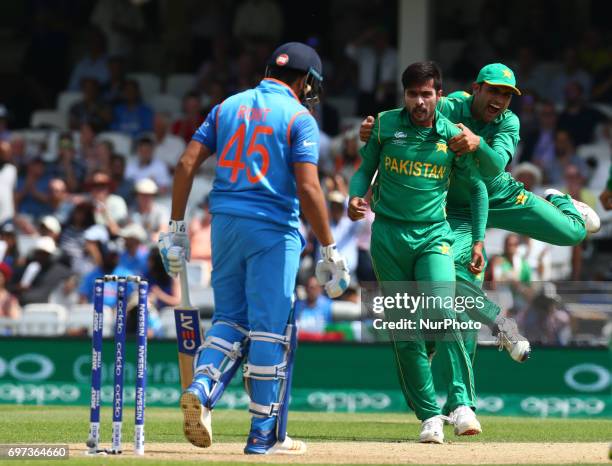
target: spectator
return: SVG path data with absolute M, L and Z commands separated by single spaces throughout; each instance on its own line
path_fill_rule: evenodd
M 589 190 L 585 186 L 585 177 L 576 166 L 570 164 L 565 167 L 564 174 L 564 179 L 565 185 L 562 189 L 562 191 L 571 195 L 573 199 L 586 203 L 591 208 L 595 209 L 597 201 L 596 196 Z M 572 247 L 572 266 L 571 279 L 577 281 L 582 278 L 583 250 L 583 245 L 580 244 Z
M 35 242 L 33 254 L 23 271 L 16 289 L 20 304 L 23 305 L 34 303 L 44 303 L 49 301 L 50 294 L 59 287 L 66 280 L 71 276 L 70 269 L 58 261 L 54 255 L 57 251 L 57 247 L 51 237 L 39 237 Z
M 355 40 L 347 45 L 345 51 L 346 55 L 356 62 L 359 69 L 358 81 L 359 85 L 358 104 L 357 111 L 359 115 L 376 115 L 379 111 L 396 106 L 397 51 L 390 46 L 388 34 L 384 29 L 371 27 Z
M 559 118 L 558 127 L 569 132 L 573 139 L 576 145 L 588 144 L 592 142 L 594 135 L 594 131 L 597 125 L 605 120 L 602 114 L 598 111 L 592 108 L 587 107 L 585 103 L 585 98 L 582 86 L 578 82 L 572 81 L 567 84 L 566 91 L 566 106 Z
M 118 264 L 126 269 L 132 270 L 135 275 L 143 276 L 148 268 L 147 264 L 147 260 L 149 252 L 145 245 L 147 241 L 147 234 L 140 224 L 136 223 L 131 223 L 121 229 L 120 234 L 124 241 L 125 249 L 120 255 Z
M 525 308 L 525 304 L 530 296 L 531 269 L 529 265 L 525 260 L 518 252 L 520 244 L 518 235 L 511 233 L 506 236 L 504 243 L 504 251 L 502 256 L 497 256 L 493 262 L 493 272 L 496 282 L 502 287 L 506 286 L 510 288 L 513 298 L 513 305 L 511 310 L 515 312 Z
M 207 195 L 199 205 L 201 212 L 199 216 L 193 218 L 189 226 L 189 236 L 191 247 L 191 259 L 196 260 L 201 262 L 203 275 L 201 283 L 208 286 L 210 279 L 210 274 L 212 269 L 211 256 L 211 224 L 212 218 L 209 209 L 209 199 Z
M 568 312 L 563 309 L 561 300 L 554 289 L 554 285 L 550 284 L 545 284 L 544 290 L 537 295 L 530 304 L 528 310 L 521 315 L 518 319 L 523 329 L 522 333 L 531 342 L 546 345 L 560 346 L 569 344 L 571 337 L 570 316 Z
M 65 181 L 59 178 L 52 178 L 49 182 L 48 188 L 49 196 L 48 204 L 52 210 L 52 215 L 62 224 L 66 223 L 74 207 L 74 203 L 68 193 Z
M 6 107 L 2 104 L 0 104 L 0 142 L 5 141 L 11 141 L 11 133 L 8 128 L 7 122 L 8 118 L 8 111 Z
M 153 112 L 150 107 L 142 102 L 139 85 L 136 80 L 129 79 L 125 81 L 123 92 L 124 102 L 115 106 L 111 128 L 116 131 L 121 131 L 135 138 L 144 132 L 151 131 L 153 126 Z
M 11 281 L 12 275 L 12 268 L 6 262 L 0 262 L 0 319 L 5 319 L 5 318 L 17 320 L 21 315 L 21 309 L 17 298 L 7 290 L 6 286 Z
M 515 167 L 512 171 L 512 176 L 524 185 L 525 189 L 536 194 L 540 194 L 542 190 L 542 172 L 538 166 L 528 162 L 522 162 Z
M 115 55 L 109 58 L 108 63 L 109 81 L 102 91 L 103 98 L 105 102 L 112 106 L 115 106 L 123 102 L 123 89 L 126 81 L 125 60 L 122 56 Z
M 112 141 L 105 139 L 97 139 L 93 145 L 93 150 L 83 153 L 84 159 L 82 159 L 82 163 L 84 163 L 86 168 L 86 179 L 90 179 L 96 171 L 101 171 L 107 173 L 110 171 L 110 162 L 114 149 L 114 145 Z
M 539 105 L 538 112 L 538 123 L 537 128 L 526 135 L 520 158 L 522 162 L 530 162 L 543 169 L 553 163 L 555 158 L 555 134 L 557 122 L 557 116 L 554 104 L 549 101 L 544 101 Z
M 64 133 L 60 135 L 58 145 L 58 156 L 53 165 L 52 174 L 54 178 L 59 178 L 65 181 L 67 187 L 70 192 L 79 192 L 82 184 L 85 178 L 86 170 L 84 164 L 76 158 L 76 151 L 74 142 L 71 133 Z
M 97 224 L 106 226 L 113 235 L 117 235 L 119 231 L 119 226 L 126 221 L 128 212 L 127 206 L 124 200 L 119 196 L 111 193 L 110 189 L 112 180 L 108 174 L 101 171 L 96 171 L 93 175 L 90 181 L 90 194 L 95 206 L 95 220 Z
M 306 300 L 297 300 L 295 306 L 296 320 L 300 333 L 304 332 L 318 334 L 324 334 L 327 325 L 332 322 L 332 311 L 331 307 L 332 301 L 322 293 L 322 288 L 315 277 L 310 277 L 307 282 L 306 287 Z
M 11 143 L 0 139 L 0 224 L 13 218 L 15 213 L 14 207 L 15 205 L 15 198 L 14 193 L 17 181 L 17 169 L 13 163 Z
M 571 82 L 578 82 L 587 101 L 591 93 L 592 78 L 585 70 L 581 68 L 578 59 L 577 53 L 575 48 L 568 48 L 565 52 L 564 68 L 558 76 L 553 80 L 552 87 L 552 92 L 551 99 L 557 104 L 565 104 L 567 86 Z
M 135 184 L 136 200 L 136 207 L 130 213 L 130 220 L 142 227 L 145 232 L 145 241 L 156 242 L 160 232 L 165 231 L 170 214 L 164 206 L 155 201 L 158 190 L 156 183 L 152 180 L 148 178 L 143 178 Z
M 170 114 L 159 112 L 154 116 L 154 134 L 155 146 L 153 155 L 154 159 L 160 160 L 167 164 L 170 170 L 173 171 L 180 157 L 185 149 L 185 143 L 183 139 L 170 133 L 170 123 L 171 125 Z
M 0 226 L 0 243 L 4 243 L 4 251 L 3 256 L 0 261 L 5 263 L 14 270 L 23 266 L 25 262 L 24 258 L 20 255 L 17 238 L 17 232 L 14 224 L 12 221 L 8 221 Z
M 85 120 L 79 127 L 79 147 L 77 151 L 77 159 L 86 170 L 86 177 L 90 175 L 93 170 L 98 168 L 98 164 L 96 150 L 97 143 L 96 138 L 98 130 L 91 122 Z M 94 166 L 95 168 L 90 169 L 90 166 Z
M 202 115 L 201 108 L 200 98 L 198 94 L 194 92 L 189 92 L 183 99 L 183 114 L 182 118 L 174 122 L 172 126 L 172 133 L 182 138 L 188 144 L 196 131 L 204 121 L 204 116 Z
M 70 259 L 71 268 L 77 275 L 82 276 L 90 271 L 94 265 L 89 261 L 85 260 L 85 233 L 91 226 L 95 225 L 94 210 L 94 204 L 88 201 L 84 201 L 75 205 L 69 217 L 67 222 L 64 223 L 59 242 L 60 249 L 67 254 Z
M 261 41 L 266 41 L 274 43 L 278 42 L 283 32 L 284 24 L 282 11 L 278 3 L 273 0 L 246 0 L 238 6 L 235 15 L 233 25 L 233 35 L 246 47 L 251 47 L 255 43 Z
M 29 162 L 38 155 L 39 155 L 41 151 L 34 151 L 31 146 L 29 147 L 22 135 L 17 134 L 13 134 L 10 142 L 12 161 L 17 168 L 17 173 L 22 173 Z
M 545 176 L 548 184 L 559 185 L 563 182 L 563 173 L 567 165 L 575 165 L 579 170 L 582 176 L 586 176 L 587 170 L 586 164 L 581 158 L 577 156 L 574 142 L 569 132 L 561 129 L 556 132 L 555 139 L 555 161 L 544 169 Z
M 94 28 L 90 30 L 88 39 L 89 53 L 79 61 L 71 73 L 68 89 L 76 92 L 79 88 L 83 78 L 91 78 L 97 80 L 101 85 L 105 85 L 108 81 L 109 77 L 106 53 L 106 38 L 100 30 Z
M 78 290 L 80 303 L 91 303 L 93 299 L 95 279 L 101 276 L 109 274 L 121 276 L 126 276 L 136 274 L 133 270 L 125 268 L 119 264 L 119 249 L 115 242 L 108 241 L 89 241 L 88 243 L 92 255 L 96 255 L 100 261 L 98 265 L 81 279 Z M 116 286 L 104 286 L 104 305 L 111 307 L 116 305 Z M 128 286 L 128 292 L 134 287 Z
M 112 154 L 110 161 L 110 174 L 113 182 L 112 191 L 123 198 L 128 205 L 131 205 L 133 200 L 133 182 L 125 178 L 126 162 L 125 157 L 119 154 Z
M 203 92 L 207 91 L 211 83 L 215 80 L 220 81 L 225 87 L 230 82 L 233 72 L 233 64 L 231 60 L 230 45 L 230 38 L 223 36 L 219 36 L 212 39 L 212 57 L 201 65 L 198 70 L 196 77 L 195 88 Z
M 137 160 L 132 159 L 128 162 L 126 170 L 126 178 L 131 180 L 135 183 L 143 179 L 148 178 L 152 179 L 157 185 L 161 193 L 167 192 L 172 180 L 167 165 L 161 160 L 154 158 L 154 143 L 152 138 L 148 136 L 142 136 L 137 143 L 136 150 Z
M 27 165 L 25 176 L 18 177 L 17 186 L 15 196 L 15 201 L 18 208 L 18 212 L 35 218 L 50 213 L 50 209 L 47 203 L 48 197 L 48 186 L 51 175 L 47 169 L 42 158 L 36 158 Z
M 360 144 L 357 133 L 353 131 L 348 131 L 344 133 L 342 148 L 342 153 L 336 157 L 335 169 L 335 173 L 340 175 L 345 179 L 350 180 L 361 164 L 361 158 L 359 154 L 359 150 Z
M 157 309 L 161 309 L 165 307 L 176 307 L 180 302 L 180 293 L 178 280 L 169 276 L 165 271 L 158 248 L 153 246 L 148 253 L 147 269 L 145 276 L 149 283 L 149 296 L 154 305 Z
M 41 237 L 50 237 L 54 242 L 57 247 L 61 233 L 61 226 L 59 222 L 55 217 L 51 215 L 46 216 L 42 217 L 39 223 L 39 228 L 38 232 Z
M 585 203 L 594 210 L 596 208 L 597 200 L 595 194 L 585 187 L 586 179 L 577 166 L 570 164 L 565 167 L 564 174 L 564 186 L 562 190 L 565 193 L 569 194 L 574 199 Z
M 351 221 L 346 214 L 346 205 L 347 199 L 345 194 L 339 191 L 331 191 L 328 195 L 330 218 L 330 226 L 332 234 L 336 241 L 337 248 L 341 255 L 345 257 L 350 273 L 354 275 L 357 265 L 357 238 L 356 233 L 359 227 L 359 223 Z
M 105 129 L 109 124 L 112 118 L 111 108 L 102 100 L 101 94 L 100 85 L 96 79 L 90 78 L 84 78 L 81 84 L 81 88 L 83 95 L 83 99 L 73 104 L 69 110 L 69 128 L 72 130 L 78 130 L 83 122 L 90 122 L 101 129 Z

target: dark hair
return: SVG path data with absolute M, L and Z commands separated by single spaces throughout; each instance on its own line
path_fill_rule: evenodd
M 290 85 L 294 83 L 297 80 L 305 76 L 306 72 L 290 68 L 273 65 L 269 65 L 267 72 L 267 76 L 278 80 Z
M 84 215 L 83 224 L 81 227 L 83 230 L 95 224 L 95 214 L 94 216 L 95 209 L 94 204 L 88 201 L 84 201 L 75 205 L 65 226 L 73 225 L 76 216 L 78 212 L 83 212 Z
M 426 62 L 417 62 L 413 63 L 406 68 L 402 74 L 402 83 L 404 90 L 415 85 L 421 85 L 433 79 L 433 86 L 436 91 L 442 90 L 442 74 L 440 69 L 436 63 L 432 61 L 428 61 Z

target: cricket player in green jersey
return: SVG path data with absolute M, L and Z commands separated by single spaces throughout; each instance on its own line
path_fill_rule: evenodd
M 488 226 L 508 230 L 556 245 L 575 245 L 582 241 L 588 232 L 596 232 L 600 226 L 599 216 L 589 207 L 555 190 L 548 190 L 546 200 L 526 190 L 504 170 L 514 154 L 519 140 L 519 118 L 508 109 L 513 94 L 520 95 L 512 70 L 503 64 L 495 63 L 482 67 L 472 88 L 473 94 L 463 93 L 454 93 L 452 98 L 440 98 L 437 109 L 452 121 L 463 131 L 449 141 L 449 147 L 459 155 L 473 153 L 489 193 L 489 207 Z M 451 180 L 448 196 L 448 220 L 455 234 L 455 244 L 454 248 L 458 283 L 457 294 L 463 296 L 482 295 L 482 275 L 469 272 L 469 249 L 472 244 L 469 207 L 469 186 L 464 186 L 457 180 Z M 514 320 L 502 317 L 498 306 L 487 300 L 485 308 L 472 310 L 468 313 L 469 317 L 489 325 L 501 344 L 515 360 L 521 362 L 527 359 L 530 349 L 528 342 L 520 336 Z M 369 137 L 374 120 L 372 116 L 365 118 L 360 130 L 360 137 L 365 142 Z M 475 340 L 466 345 L 473 356 L 475 349 Z
M 470 205 L 472 214 L 473 237 L 477 240 L 471 259 L 474 272 L 482 271 L 484 260 L 481 252 L 488 204 L 487 191 L 471 156 L 458 158 L 448 147 L 448 141 L 461 131 L 435 109 L 441 94 L 441 74 L 434 62 L 419 62 L 409 66 L 402 75 L 406 107 L 380 113 L 375 121 L 372 136 L 361 152 L 362 164 L 350 182 L 349 216 L 353 221 L 363 218 L 367 204 L 364 197 L 378 170 L 371 201 L 376 218 L 372 227 L 371 252 L 375 272 L 383 291 L 393 283 L 418 282 L 419 290 L 430 288 L 433 296 L 454 296 L 455 277 L 452 247 L 453 235 L 445 215 L 445 201 L 451 173 L 472 185 Z M 399 340 L 392 331 L 391 338 L 402 390 L 407 401 L 422 422 L 420 442 L 443 443 L 443 417 L 436 398 L 428 356 L 432 341 L 425 342 L 422 338 Z M 448 409 L 454 413 L 455 433 L 459 435 L 480 434 L 481 428 L 473 410 L 475 403 L 472 367 L 459 330 L 450 329 L 434 342 L 438 358 L 449 378 L 448 391 Z M 455 321 L 454 308 L 435 310 L 437 316 Z

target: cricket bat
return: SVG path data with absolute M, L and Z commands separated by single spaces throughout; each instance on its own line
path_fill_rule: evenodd
M 178 349 L 178 357 L 181 385 L 183 391 L 191 384 L 193 376 L 193 361 L 196 352 L 202 343 L 200 322 L 198 309 L 192 306 L 190 301 L 186 265 L 184 264 L 179 274 L 180 285 L 181 289 L 181 302 L 174 312 Z

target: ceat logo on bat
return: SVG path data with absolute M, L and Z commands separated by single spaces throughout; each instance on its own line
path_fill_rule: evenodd
M 279 66 L 283 66 L 287 64 L 289 60 L 289 58 L 287 54 L 280 54 L 276 59 L 276 64 Z

